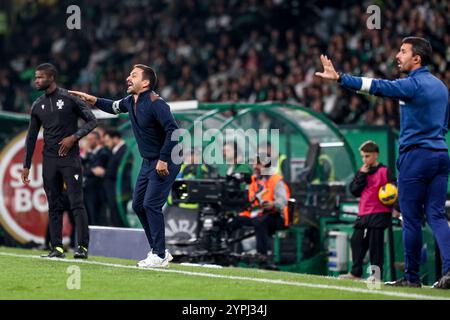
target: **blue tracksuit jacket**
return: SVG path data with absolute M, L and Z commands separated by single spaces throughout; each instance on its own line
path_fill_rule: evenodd
M 437 149 L 446 150 L 445 135 L 448 130 L 449 107 L 448 102 L 448 90 L 444 83 L 430 73 L 427 67 L 421 67 L 409 73 L 408 77 L 392 81 L 346 75 L 342 75 L 339 82 L 344 87 L 373 95 L 395 98 L 399 99 L 400 107 L 400 126 L 399 149 L 401 154 L 408 146 L 415 145 L 419 145 L 424 148 Z
M 121 113 L 129 113 L 132 126 L 141 156 L 145 159 L 150 160 L 158 159 L 166 162 L 170 161 L 172 149 L 179 142 L 171 140 L 173 131 L 179 128 L 170 110 L 169 106 L 163 99 L 159 98 L 155 101 L 152 101 L 150 95 L 151 91 L 148 90 L 139 94 L 136 105 L 134 101 L 132 94 L 118 101 L 98 98 L 95 105 L 100 109 L 108 113 L 116 114 Z

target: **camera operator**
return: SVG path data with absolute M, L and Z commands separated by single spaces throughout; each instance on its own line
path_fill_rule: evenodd
M 254 165 L 254 171 L 248 191 L 250 206 L 233 219 L 230 226 L 233 231 L 243 226 L 251 226 L 255 229 L 258 258 L 261 267 L 272 268 L 269 263 L 267 252 L 268 250 L 268 242 L 269 236 L 273 235 L 276 231 L 287 227 L 288 223 L 288 209 L 287 205 L 290 194 L 289 188 L 283 180 L 282 176 L 277 172 L 277 168 L 272 168 L 270 163 L 263 165 L 258 157 L 258 162 Z M 263 176 L 262 171 L 264 167 L 269 168 L 269 174 Z

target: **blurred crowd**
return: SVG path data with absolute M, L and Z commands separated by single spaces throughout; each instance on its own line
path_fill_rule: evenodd
M 125 79 L 133 63 L 145 63 L 154 67 L 159 75 L 157 91 L 168 101 L 196 99 L 203 102 L 238 102 L 282 101 L 299 103 L 325 115 L 339 124 L 389 125 L 397 128 L 399 124 L 399 114 L 397 102 L 393 100 L 352 94 L 336 85 L 320 80 L 313 75 L 320 67 L 319 54 L 325 53 L 332 58 L 337 69 L 355 75 L 393 79 L 401 76 L 396 66 L 395 57 L 403 37 L 413 35 L 428 38 L 434 49 L 432 72 L 450 86 L 450 3 L 446 0 L 419 0 L 375 1 L 381 10 L 381 30 L 369 30 L 366 24 L 369 15 L 365 11 L 374 1 L 356 1 L 218 0 L 114 1 L 80 1 L 82 15 L 81 30 L 65 29 L 67 1 L 21 1 L 23 7 L 15 12 L 11 36 L 0 67 L 0 109 L 26 113 L 33 98 L 39 94 L 32 89 L 32 81 L 35 65 L 45 61 L 52 61 L 60 70 L 59 80 L 63 86 L 117 99 L 125 95 Z
M 83 167 L 83 183 L 84 199 L 90 225 L 123 227 L 127 226 L 126 217 L 127 207 L 128 203 L 131 199 L 131 181 L 132 159 L 127 152 L 128 148 L 120 133 L 114 129 L 99 126 L 81 140 L 81 156 Z M 115 189 L 120 186 L 120 193 Z

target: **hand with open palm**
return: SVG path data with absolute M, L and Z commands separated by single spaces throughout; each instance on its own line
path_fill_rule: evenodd
M 324 70 L 323 72 L 316 72 L 315 75 L 324 79 L 331 80 L 337 80 L 339 79 L 339 75 L 336 71 L 330 59 L 326 56 L 322 54 L 320 57 Z

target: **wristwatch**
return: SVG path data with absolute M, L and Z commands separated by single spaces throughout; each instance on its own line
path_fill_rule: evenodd
M 338 77 L 337 82 L 340 83 L 342 82 L 342 77 L 343 73 L 341 72 L 336 72 L 338 73 Z

